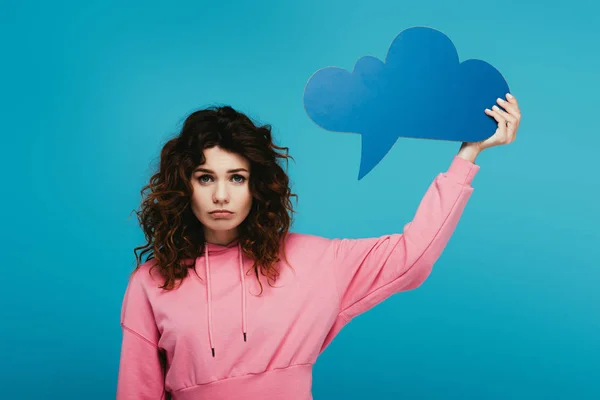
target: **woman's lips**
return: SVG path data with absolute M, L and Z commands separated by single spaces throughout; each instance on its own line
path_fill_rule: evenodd
M 210 211 L 210 215 L 214 217 L 212 218 L 219 219 L 225 219 L 230 218 L 234 215 L 233 212 L 226 210 L 216 210 L 211 212 Z

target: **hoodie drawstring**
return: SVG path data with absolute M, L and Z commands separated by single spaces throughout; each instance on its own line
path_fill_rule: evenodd
M 241 245 L 238 244 L 239 260 L 240 273 L 241 277 L 242 287 L 242 320 L 243 334 L 245 343 L 247 339 L 247 327 L 246 304 L 246 296 L 245 277 L 243 265 Z
M 209 341 L 211 348 L 212 352 L 212 356 L 215 357 L 215 350 L 213 342 L 212 317 L 212 299 L 210 273 L 210 267 L 208 254 L 209 250 L 208 249 L 208 245 L 205 245 L 205 264 L 206 268 L 207 290 L 207 299 L 208 319 Z
M 215 357 L 215 349 L 213 339 L 212 309 L 212 297 L 211 286 L 210 269 L 208 243 L 205 243 L 205 259 L 207 287 L 207 299 L 208 321 L 208 325 L 209 343 L 211 348 L 212 356 Z M 242 320 L 243 338 L 246 343 L 247 339 L 247 321 L 246 290 L 245 277 L 243 265 L 243 260 L 241 247 L 238 243 L 239 263 L 242 292 Z

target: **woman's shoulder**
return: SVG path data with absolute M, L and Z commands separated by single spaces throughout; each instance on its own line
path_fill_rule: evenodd
M 289 242 L 295 242 L 293 241 L 304 242 L 325 243 L 332 240 L 326 237 L 318 235 L 291 231 L 286 236 L 286 240 Z
M 147 288 L 155 287 L 162 282 L 162 278 L 159 272 L 156 259 L 150 259 L 140 264 L 131 272 L 130 277 L 130 285 L 135 285 Z
M 330 246 L 332 242 L 332 239 L 319 235 L 295 232 L 289 232 L 285 238 L 285 247 L 286 251 L 301 251 L 299 252 L 308 251 L 314 253 L 327 250 Z

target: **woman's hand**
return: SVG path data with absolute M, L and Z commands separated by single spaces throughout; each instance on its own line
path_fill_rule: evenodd
M 485 113 L 495 119 L 498 123 L 498 127 L 492 136 L 480 142 L 463 142 L 458 154 L 458 156 L 463 158 L 469 161 L 474 162 L 479 153 L 485 149 L 492 147 L 511 143 L 515 140 L 517 131 L 521 120 L 521 114 L 517 100 L 514 96 L 507 94 L 506 100 L 499 98 L 497 100 L 498 105 L 494 105 L 491 110 L 485 108 Z

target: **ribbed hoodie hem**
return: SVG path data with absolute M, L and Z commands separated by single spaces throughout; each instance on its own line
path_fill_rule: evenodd
M 260 400 L 264 399 L 275 400 L 312 400 L 312 364 L 304 364 L 281 369 L 276 369 L 257 374 L 250 374 L 238 377 L 226 379 L 190 387 L 175 391 L 172 395 L 172 400 L 196 400 L 200 399 L 223 400 Z

